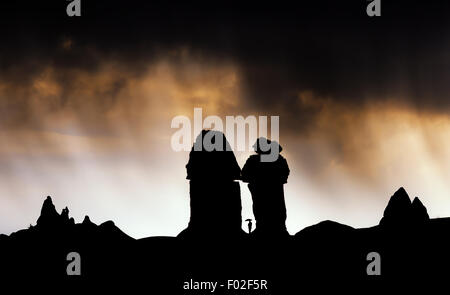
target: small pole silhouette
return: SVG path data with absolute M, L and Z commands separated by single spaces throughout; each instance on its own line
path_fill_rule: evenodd
M 250 234 L 252 231 L 252 225 L 253 227 L 252 219 L 246 219 L 246 222 L 248 222 L 248 233 Z

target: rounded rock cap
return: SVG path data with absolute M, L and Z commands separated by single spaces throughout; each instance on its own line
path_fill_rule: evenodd
M 256 153 L 259 154 L 270 154 L 271 148 L 277 146 L 278 146 L 278 151 L 280 154 L 282 150 L 283 150 L 281 145 L 276 141 L 271 141 L 271 140 L 264 137 L 259 137 L 261 138 L 258 138 L 253 146 L 252 146 Z M 261 148 L 262 145 L 262 147 L 266 146 L 270 148 L 267 150 L 266 150 L 263 148 Z

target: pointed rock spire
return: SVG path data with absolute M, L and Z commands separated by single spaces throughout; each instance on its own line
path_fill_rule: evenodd
M 69 220 L 69 210 L 66 206 L 62 211 L 61 214 L 61 218 L 63 221 L 64 222 L 68 222 Z
M 424 206 L 418 197 L 415 197 L 412 203 L 411 208 L 412 213 L 411 213 L 414 220 L 414 221 L 419 222 L 424 222 L 428 220 L 429 220 L 429 215 L 428 215 L 426 207 Z
M 84 225 L 94 225 L 94 224 L 90 219 L 88 215 L 87 214 L 84 218 L 84 219 L 82 223 Z
M 40 226 L 45 226 L 53 224 L 58 223 L 60 216 L 57 212 L 50 196 L 48 196 L 44 202 L 42 207 L 40 216 L 37 221 L 37 225 Z
M 407 223 L 410 218 L 411 201 L 407 193 L 403 187 L 399 188 L 390 199 L 387 206 L 384 211 L 383 217 L 380 222 L 381 225 L 388 224 L 400 224 Z
M 398 190 L 394 194 L 390 199 L 386 208 L 384 212 L 383 217 L 380 222 L 380 225 L 387 225 L 392 226 L 418 224 L 422 223 L 429 219 L 428 215 L 427 210 L 422 203 L 417 197 L 411 202 L 410 198 L 403 187 Z

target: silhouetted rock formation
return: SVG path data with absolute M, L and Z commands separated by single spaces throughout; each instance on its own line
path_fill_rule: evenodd
M 41 213 L 37 221 L 37 226 L 30 226 L 29 229 L 12 233 L 10 237 L 17 237 L 24 238 L 42 234 L 48 238 L 57 239 L 61 242 L 66 242 L 78 239 L 85 240 L 85 236 L 92 235 L 97 236 L 102 238 L 111 239 L 125 240 L 132 239 L 116 227 L 112 221 L 107 221 L 99 226 L 90 221 L 90 217 L 86 215 L 82 223 L 76 224 L 73 218 L 69 216 L 69 210 L 66 206 L 62 211 L 61 214 L 58 214 L 50 196 L 48 196 L 45 200 L 42 206 Z
M 212 279 L 225 282 L 229 279 L 244 279 L 257 276 L 268 280 L 270 293 L 264 292 L 260 294 L 297 294 L 305 290 L 305 285 L 316 288 L 330 287 L 334 293 L 337 285 L 331 282 L 349 283 L 343 285 L 347 295 L 349 286 L 364 284 L 369 287 L 386 282 L 402 286 L 417 276 L 423 283 L 430 277 L 435 278 L 443 275 L 447 282 L 450 242 L 447 234 L 450 229 L 450 218 L 429 219 L 425 208 L 417 198 L 411 203 L 405 191 L 401 189 L 393 195 L 386 208 L 383 225 L 357 229 L 331 221 L 324 221 L 301 230 L 292 238 L 287 239 L 279 236 L 270 236 L 266 239 L 243 239 L 211 244 L 207 241 L 192 242 L 185 239 L 166 237 L 153 237 L 135 240 L 128 237 L 109 220 L 97 226 L 87 215 L 82 223 L 74 224 L 67 223 L 68 209 L 64 209 L 57 218 L 50 197 L 44 202 L 39 224 L 6 236 L 0 234 L 0 276 L 6 283 L 11 278 L 19 278 L 28 282 L 33 279 L 52 279 L 52 282 L 67 282 L 72 286 L 79 283 L 114 289 L 119 285 L 128 286 L 150 287 L 155 294 L 187 294 L 180 283 L 194 277 L 198 280 Z M 68 277 L 65 271 L 69 262 L 65 259 L 69 252 L 76 252 L 81 254 L 82 276 L 75 278 Z M 367 276 L 366 268 L 370 262 L 366 257 L 371 252 L 379 253 L 381 260 L 381 276 L 376 278 Z M 202 231 L 206 228 L 194 228 L 192 232 L 185 232 L 188 238 L 195 234 L 209 238 L 222 233 L 215 232 L 211 235 Z M 397 220 L 402 220 L 403 227 L 398 230 Z M 224 233 L 223 238 L 235 237 Z M 53 225 L 44 220 L 53 220 Z
M 420 200 L 416 197 L 412 203 L 407 193 L 403 187 L 394 193 L 394 194 L 390 199 L 384 213 L 383 217 L 380 222 L 380 225 L 385 226 L 408 226 L 414 224 L 420 224 L 426 222 L 429 218 L 427 211 Z
M 115 291 L 120 283 L 123 287 L 136 286 L 156 294 L 194 294 L 196 290 L 186 291 L 181 283 L 191 280 L 209 280 L 224 284 L 229 280 L 239 280 L 251 278 L 268 280 L 269 290 L 256 290 L 247 294 L 298 294 L 313 287 L 316 291 L 325 287 L 326 292 L 316 293 L 349 293 L 348 287 L 367 282 L 369 287 L 380 282 L 396 283 L 403 288 L 400 278 L 410 280 L 412 276 L 419 276 L 422 282 L 425 278 L 443 275 L 447 281 L 450 262 L 448 233 L 450 229 L 450 218 L 429 219 L 427 210 L 417 197 L 412 201 L 402 187 L 390 198 L 379 226 L 357 229 L 328 220 L 303 229 L 293 237 L 289 236 L 285 228 L 286 212 L 283 191 L 289 172 L 286 160 L 280 156 L 276 162 L 261 162 L 258 157 L 260 153 L 256 147 L 258 155 L 251 156 L 244 167 L 242 175 L 244 181 L 248 182 L 253 198 L 257 228 L 250 236 L 241 231 L 241 203 L 239 185 L 240 171 L 233 153 L 229 151 L 191 151 L 187 171 L 190 182 L 191 218 L 188 227 L 177 238 L 167 237 L 153 237 L 135 240 L 126 235 L 111 220 L 97 225 L 86 215 L 82 223 L 75 223 L 66 206 L 59 215 L 49 196 L 44 202 L 36 225 L 13 233 L 9 236 L 0 235 L 0 278 L 6 282 L 11 278 L 17 278 L 31 286 L 30 280 L 38 278 L 46 281 L 50 278 L 53 282 L 68 282 L 71 287 L 76 283 L 93 284 L 103 290 L 109 288 Z M 67 253 L 77 252 L 81 258 L 81 276 L 75 278 L 67 276 Z M 368 253 L 381 256 L 381 276 L 375 279 L 367 277 Z M 224 145 L 228 145 L 223 134 L 211 131 L 203 131 L 202 135 L 218 135 Z M 334 281 L 346 287 L 342 292 L 336 292 Z M 232 291 L 218 288 L 216 294 L 224 294 Z M 203 145 L 201 136 L 196 142 Z
M 37 221 L 37 226 L 43 227 L 54 226 L 59 226 L 62 220 L 61 216 L 57 213 L 57 212 L 50 196 L 48 196 L 44 202 L 42 207 L 41 209 L 41 213 Z
M 85 225 L 89 226 L 94 225 L 90 220 L 89 216 L 87 214 L 84 218 L 84 219 L 82 223 L 84 225 Z
M 259 148 L 261 140 L 267 141 L 268 145 L 273 143 L 265 138 L 259 138 L 255 144 L 254 147 L 257 154 L 249 157 L 242 170 L 242 180 L 249 183 L 248 186 L 252 196 L 253 204 L 253 211 L 256 221 L 256 229 L 253 234 L 256 236 L 265 236 L 288 235 L 285 223 L 287 216 L 283 186 L 287 181 L 289 170 L 287 162 L 280 154 L 274 162 L 265 162 L 261 160 L 261 154 L 270 153 L 270 150 L 265 152 Z M 283 149 L 278 145 L 279 153 Z
M 233 152 L 223 133 L 215 131 L 203 130 L 196 140 L 189 156 L 189 161 L 186 166 L 187 172 L 187 177 L 190 181 L 190 204 L 191 214 L 189 224 L 187 229 L 180 233 L 179 237 L 205 237 L 226 238 L 242 236 L 243 232 L 241 228 L 242 224 L 240 188 L 239 183 L 234 180 L 240 180 L 240 169 Z M 208 143 L 212 143 L 215 147 L 211 148 Z
M 64 222 L 69 222 L 69 211 L 67 207 L 65 207 L 62 211 L 61 213 L 61 217 Z
M 411 208 L 411 213 L 413 217 L 413 221 L 420 223 L 421 223 L 425 222 L 429 220 L 429 216 L 426 208 L 419 199 L 418 197 L 415 197 L 412 203 Z
M 237 162 L 234 154 L 224 134 L 220 132 L 212 130 L 203 130 L 197 137 L 189 155 L 189 160 L 186 166 L 187 174 L 186 180 L 199 180 L 204 181 L 208 180 L 232 181 L 240 179 L 241 170 Z

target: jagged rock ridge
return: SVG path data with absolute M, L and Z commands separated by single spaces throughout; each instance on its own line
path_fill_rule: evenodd
M 380 222 L 380 225 L 385 226 L 403 226 L 421 223 L 425 222 L 429 220 L 429 216 L 425 207 L 422 203 L 417 197 L 411 202 L 410 198 L 405 189 L 402 187 L 396 191 L 390 199 L 386 208 L 384 212 L 383 217 Z
M 41 234 L 49 238 L 56 239 L 59 237 L 62 240 L 84 240 L 85 237 L 89 236 L 100 239 L 116 240 L 132 240 L 132 238 L 116 227 L 113 221 L 107 221 L 99 225 L 96 224 L 91 221 L 88 215 L 86 215 L 82 223 L 75 223 L 74 218 L 69 216 L 69 209 L 66 207 L 62 210 L 60 215 L 57 211 L 50 196 L 48 196 L 43 203 L 40 215 L 35 226 L 30 226 L 29 230 L 21 230 L 10 235 L 12 237 L 24 237 L 27 235 L 37 235 Z

